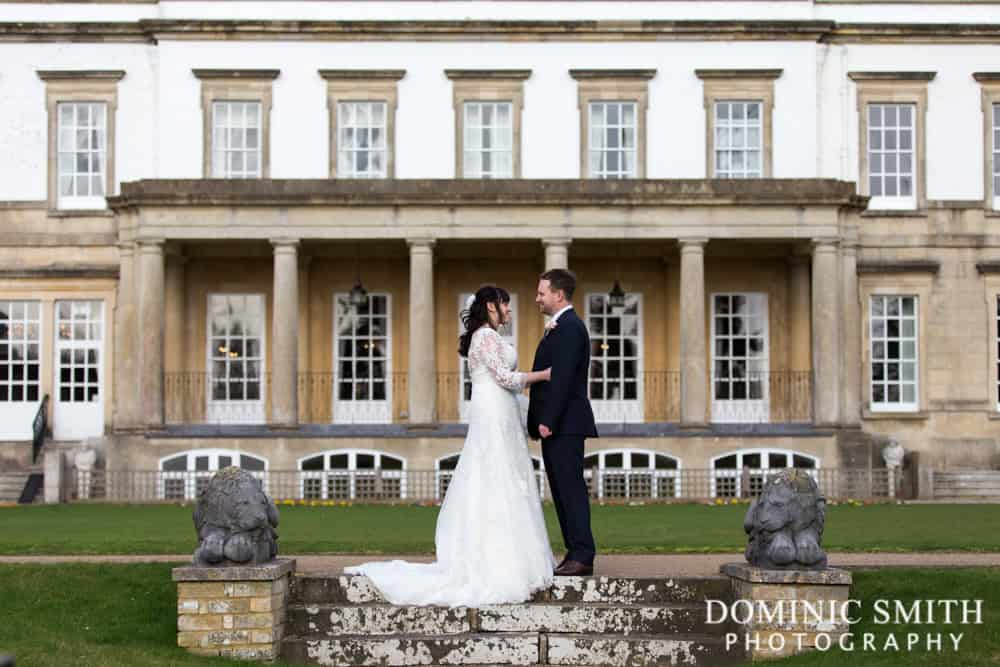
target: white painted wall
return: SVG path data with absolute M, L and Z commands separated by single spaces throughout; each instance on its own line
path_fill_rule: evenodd
M 443 75 L 446 68 L 527 68 L 534 72 L 525 83 L 522 164 L 525 178 L 579 178 L 577 83 L 567 74 L 570 68 L 656 68 L 657 76 L 649 82 L 647 173 L 650 178 L 701 178 L 705 173 L 705 112 L 696 68 L 783 68 L 775 87 L 773 162 L 776 178 L 830 177 L 854 180 L 857 176 L 857 118 L 854 83 L 845 77 L 850 70 L 933 70 L 939 74 L 930 86 L 927 135 L 929 199 L 981 199 L 983 134 L 979 86 L 970 73 L 998 69 L 1000 45 L 824 45 L 807 42 L 652 42 L 630 43 L 516 42 L 182 42 L 163 40 L 158 44 L 0 44 L 0 201 L 43 200 L 46 196 L 44 83 L 34 73 L 40 69 L 126 69 L 120 88 L 116 161 L 119 179 L 200 177 L 202 161 L 200 86 L 192 68 L 277 68 L 271 123 L 271 173 L 274 178 L 326 178 L 328 171 L 328 123 L 324 82 L 316 72 L 323 68 L 403 68 L 408 74 L 399 83 L 396 148 L 398 178 L 450 178 L 454 176 L 454 119 L 450 81 Z M 229 17 L 256 12 L 262 15 L 345 16 L 364 10 L 372 17 L 397 10 L 426 18 L 446 10 L 458 16 L 540 16 L 565 18 L 572 4 L 579 18 L 601 15 L 615 7 L 626 16 L 664 17 L 688 5 L 707 17 L 719 17 L 877 11 L 877 7 L 789 2 L 765 3 L 534 3 L 530 2 L 460 3 L 165 2 L 158 5 L 65 5 L 94 15 L 132 18 L 136 13 L 200 15 L 227 8 Z M 947 11 L 954 22 L 982 11 L 1000 23 L 1000 5 L 934 6 L 900 9 L 914 20 Z M 52 9 L 51 5 L 0 4 L 0 20 L 23 8 Z

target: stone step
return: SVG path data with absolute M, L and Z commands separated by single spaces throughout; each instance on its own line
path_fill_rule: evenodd
M 474 632 L 523 633 L 528 632 L 663 635 L 701 633 L 709 634 L 722 632 L 720 626 L 706 624 L 705 604 L 683 603 L 670 605 L 612 604 L 599 603 L 579 604 L 548 602 L 544 603 L 492 605 L 475 609 L 457 608 L 379 605 L 294 605 L 289 607 L 287 624 L 289 633 L 305 636 L 380 635 L 399 635 L 422 634 L 447 635 Z
M 626 638 L 614 635 L 588 634 L 551 635 L 465 634 L 445 638 L 415 635 L 386 638 L 359 636 L 320 639 L 286 636 L 281 645 L 281 659 L 288 662 L 325 665 L 400 667 L 412 665 L 547 665 L 625 667 L 652 665 L 686 665 L 696 667 L 707 667 L 736 664 L 745 661 L 740 650 L 726 651 L 723 638 L 686 635 L 671 637 L 633 636 Z
M 643 577 L 639 578 L 591 576 L 587 577 L 556 577 L 555 582 L 549 589 L 537 592 L 531 601 L 594 604 L 649 604 L 653 605 L 702 602 L 706 599 L 718 599 L 730 596 L 730 581 L 724 577 Z M 366 604 L 386 602 L 368 578 L 355 575 L 296 575 L 290 604 Z

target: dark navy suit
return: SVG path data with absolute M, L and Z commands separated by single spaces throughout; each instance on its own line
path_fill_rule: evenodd
M 555 328 L 549 331 L 538 345 L 532 368 L 534 372 L 552 367 L 551 381 L 531 385 L 528 418 L 528 430 L 532 438 L 541 439 L 544 464 L 569 559 L 588 565 L 593 565 L 596 549 L 590 526 L 590 510 L 588 493 L 583 474 L 584 438 L 598 436 L 593 413 L 588 397 L 587 386 L 590 361 L 590 340 L 588 330 L 572 308 L 560 313 Z M 540 423 L 545 425 L 553 432 L 551 437 L 542 440 L 538 429 Z

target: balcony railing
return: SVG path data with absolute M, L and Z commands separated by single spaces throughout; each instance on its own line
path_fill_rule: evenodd
M 329 372 L 300 372 L 297 377 L 299 422 L 305 424 L 369 424 L 406 423 L 408 413 L 408 373 L 395 372 L 384 378 L 353 382 L 339 378 Z M 266 424 L 271 411 L 271 373 L 264 373 L 260 378 L 219 380 L 204 372 L 172 372 L 164 374 L 164 403 L 166 424 Z M 812 419 L 812 373 L 808 371 L 773 371 L 754 373 L 742 383 L 730 383 L 726 389 L 714 381 L 710 387 L 712 420 L 718 423 L 809 423 Z M 680 371 L 644 371 L 636 378 L 610 381 L 591 378 L 591 400 L 598 423 L 612 424 L 680 422 Z M 465 422 L 470 387 L 456 371 L 436 374 L 436 413 L 440 423 Z
M 441 501 L 446 492 L 453 470 L 359 470 L 293 471 L 265 471 L 251 473 L 262 480 L 266 492 L 275 500 L 377 503 Z M 745 469 L 741 470 L 699 469 L 651 470 L 606 468 L 585 470 L 585 478 L 593 500 L 666 502 L 757 497 L 769 476 L 778 470 Z M 170 472 L 160 471 L 77 471 L 74 467 L 65 478 L 64 496 L 70 499 L 117 502 L 192 501 L 215 474 L 209 471 Z M 900 472 L 892 474 L 886 469 L 820 469 L 806 471 L 816 479 L 821 492 L 829 499 L 853 498 L 864 499 L 897 497 L 905 484 Z M 546 473 L 541 469 L 535 474 L 541 498 L 550 499 Z

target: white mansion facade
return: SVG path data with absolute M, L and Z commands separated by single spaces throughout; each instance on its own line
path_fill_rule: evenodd
M 33 417 L 46 409 L 54 448 L 100 437 L 107 470 L 158 471 L 160 496 L 179 497 L 194 491 L 168 480 L 234 463 L 256 470 L 295 472 L 304 497 L 362 497 L 351 471 L 386 470 L 403 496 L 407 469 L 447 474 L 461 449 L 469 385 L 456 352 L 460 304 L 483 282 L 502 284 L 512 293 L 517 320 L 506 333 L 528 367 L 544 321 L 533 304 L 536 279 L 545 268 L 569 266 L 581 279 L 576 304 L 593 338 L 590 390 L 603 437 L 588 442 L 588 467 L 672 476 L 682 469 L 717 471 L 716 481 L 743 467 L 878 468 L 881 442 L 894 437 L 933 469 L 1000 468 L 1000 185 L 1000 2 L 873 3 L 823 0 L 676 2 L 328 2 L 127 0 L 26 3 L 0 0 L 0 463 L 12 468 L 30 461 Z

